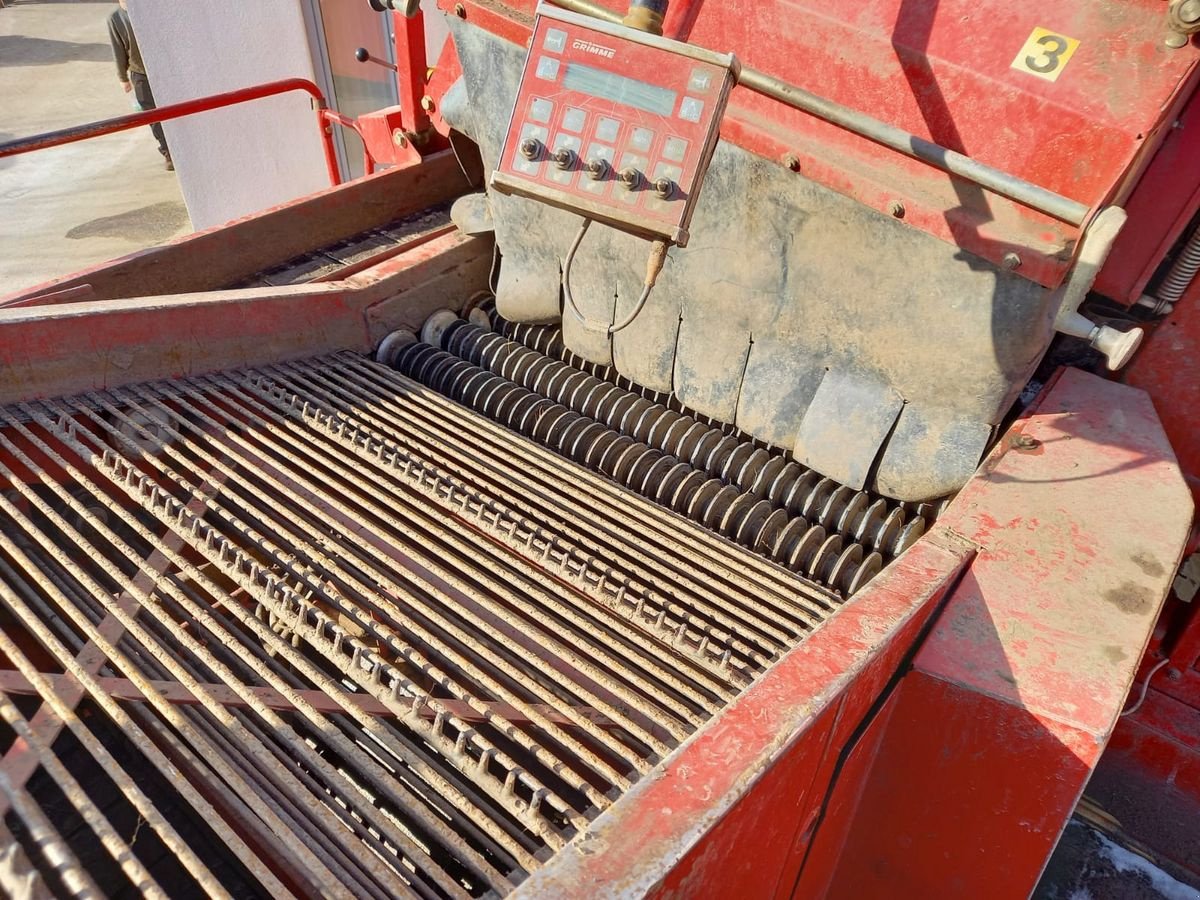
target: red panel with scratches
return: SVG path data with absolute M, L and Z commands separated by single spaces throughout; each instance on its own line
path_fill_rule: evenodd
M 672 3 L 664 32 L 719 52 L 734 52 L 743 64 L 870 115 L 1096 209 L 1123 196 L 1165 134 L 1194 85 L 1200 51 L 1193 45 L 1175 51 L 1164 47 L 1165 9 L 1161 0 L 1111 0 L 1049 4 L 1036 0 L 795 0 L 785 3 L 733 0 L 723 3 Z M 1021 256 L 1020 274 L 1046 285 L 1057 285 L 1069 266 L 1080 231 L 741 87 L 734 90 L 723 126 L 722 137 L 770 158 L 797 157 L 802 174 L 885 212 L 897 201 L 905 206 L 904 221 L 998 264 L 1009 251 Z M 514 42 L 525 43 L 536 0 L 469 2 L 439 1 L 447 13 L 460 7 L 466 20 Z M 599 5 L 624 12 L 623 0 L 604 0 Z

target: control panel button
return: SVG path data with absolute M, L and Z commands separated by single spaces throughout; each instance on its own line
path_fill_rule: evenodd
M 688 147 L 688 142 L 683 139 L 675 137 L 670 137 L 665 143 L 662 153 L 663 158 L 675 162 L 682 162 L 686 155 Z
M 680 106 L 679 115 L 682 120 L 693 122 L 699 122 L 703 114 L 704 108 L 704 103 L 702 100 L 688 96 L 683 99 Z
M 559 29 L 551 28 L 546 32 L 545 39 L 543 45 L 548 52 L 561 53 L 565 46 L 565 42 L 567 35 L 565 31 Z
M 707 70 L 700 68 L 692 70 L 688 85 L 688 90 L 695 93 L 707 93 L 712 86 L 713 80 L 712 74 Z
M 638 128 L 634 130 L 630 140 L 630 145 L 635 149 L 645 151 L 649 151 L 654 135 L 653 131 L 643 128 Z
M 539 60 L 536 69 L 536 76 L 541 79 L 549 81 L 556 81 L 558 77 L 560 65 L 559 60 L 549 57 L 542 56 Z
M 596 139 L 602 141 L 613 143 L 616 141 L 619 129 L 619 122 L 614 119 L 605 117 L 600 119 L 596 129 Z
M 680 184 L 683 172 L 679 166 L 660 161 L 653 168 L 649 175 L 651 189 L 645 193 L 645 206 L 649 211 L 666 214 L 672 214 L 672 207 L 684 199 L 684 191 Z
M 637 172 L 639 176 L 639 188 L 641 184 L 641 173 L 645 171 L 649 164 L 648 158 L 634 153 L 627 152 L 622 155 L 618 163 L 614 166 L 620 174 L 631 169 Z M 622 204 L 633 205 L 637 204 L 645 192 L 627 187 L 618 173 L 614 195 Z
M 531 103 L 529 117 L 532 121 L 545 124 L 549 122 L 553 111 L 553 103 L 547 99 L 535 98 Z
M 576 133 L 581 133 L 583 129 L 586 119 L 586 114 L 584 110 L 577 108 L 569 108 L 563 118 L 562 129 Z
M 548 130 L 542 126 L 527 122 L 523 124 L 513 162 L 513 170 L 527 175 L 536 176 L 540 171 L 545 152 L 545 143 L 548 138 Z M 534 153 L 534 157 L 526 156 L 530 152 Z
M 585 177 L 579 178 L 578 187 L 582 190 L 594 195 L 600 196 L 605 195 L 615 180 L 613 162 L 615 154 L 611 146 L 593 142 L 588 146 L 586 156 Z M 598 178 L 596 173 L 601 171 L 603 172 Z
M 540 158 L 544 150 L 544 146 L 541 141 L 531 137 L 521 141 L 520 150 L 522 156 L 529 160 L 536 160 Z
M 577 167 L 576 163 L 581 147 L 580 138 L 559 132 L 554 139 L 552 154 L 554 164 L 548 167 L 545 173 L 546 178 L 560 185 L 569 185 L 574 178 Z
M 603 158 L 597 157 L 588 161 L 585 168 L 588 177 L 594 181 L 599 181 L 607 178 L 611 171 L 611 167 L 608 161 Z

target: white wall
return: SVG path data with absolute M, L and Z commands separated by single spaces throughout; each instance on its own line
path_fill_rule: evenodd
M 178 120 L 165 125 L 184 198 L 195 229 L 205 229 L 321 189 L 329 185 L 315 114 L 307 94 L 295 93 Z M 158 105 L 162 105 L 290 77 L 315 78 L 302 0 L 204 0 L 200 2 L 159 2 L 153 0 L 129 0 L 130 13 Z

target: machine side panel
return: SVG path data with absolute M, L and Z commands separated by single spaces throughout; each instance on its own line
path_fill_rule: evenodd
M 1188 474 L 1194 494 L 1200 498 L 1200 429 L 1197 425 L 1197 412 L 1200 408 L 1200 279 L 1196 279 L 1185 293 L 1170 315 L 1153 326 L 1138 354 L 1124 374 L 1126 382 L 1149 392 L 1153 396 L 1163 424 L 1184 472 Z
M 1129 218 L 1094 286 L 1097 292 L 1125 304 L 1135 303 L 1142 295 L 1155 272 L 1200 208 L 1200 186 L 1196 179 L 1195 161 L 1200 157 L 1200 95 L 1193 94 L 1183 112 L 1169 124 L 1169 132 L 1125 205 Z
M 491 260 L 491 242 L 452 234 L 436 238 L 378 266 L 338 282 L 278 288 L 262 288 L 0 310 L 0 403 L 11 403 L 249 365 L 269 363 L 345 349 L 368 351 L 392 329 L 416 326 L 450 297 L 467 297 L 485 283 Z
M 920 542 L 777 664 L 593 824 L 581 839 L 566 847 L 516 891 L 515 897 L 591 898 L 602 884 L 607 896 L 692 896 L 701 881 L 708 896 L 760 896 L 773 894 L 779 881 L 792 868 L 824 794 L 833 760 L 911 647 L 916 635 L 974 551 L 964 541 L 943 545 L 933 537 Z
M 1019 422 L 938 522 L 980 545 L 979 554 L 914 661 L 914 674 L 906 681 L 834 879 L 833 896 L 1022 896 L 1030 891 L 1114 728 L 1184 547 L 1192 515 L 1191 499 L 1150 400 L 1143 392 L 1067 368 L 1029 418 Z
M 1029 896 L 1101 750 L 1083 733 L 1050 732 L 1028 711 L 918 672 L 904 682 L 832 884 L 825 895 L 832 900 L 869 900 L 899 897 L 971 897 L 980 900 L 1003 900 Z M 795 897 L 814 896 L 807 881 L 800 881 Z M 989 771 L 997 776 L 990 780 L 980 776 Z
M 1087 795 L 1114 817 L 1133 846 L 1140 844 L 1152 847 L 1156 854 L 1189 873 L 1193 879 L 1200 879 L 1200 749 L 1200 718 L 1194 708 L 1151 686 L 1138 712 L 1121 719 L 1088 787 Z M 1156 678 L 1156 684 L 1170 683 Z
M 1157 0 L 1112 0 L 1048 4 L 1035 0 L 942 0 L 934 3 L 912 0 L 751 2 L 673 4 L 665 32 L 714 50 L 734 52 L 744 64 L 1094 207 L 1110 201 L 1164 135 L 1164 119 L 1177 92 L 1188 89 L 1199 53 L 1194 45 L 1171 51 L 1163 46 L 1165 10 Z M 1022 257 L 1021 274 L 1045 285 L 1056 285 L 1067 269 L 1079 234 L 1078 230 L 740 87 L 732 95 L 723 133 L 727 139 L 777 162 L 791 156 L 800 172 L 883 213 L 901 203 L 905 222 L 997 264 L 1011 251 Z M 512 0 L 478 6 L 517 20 L 533 11 L 535 0 Z M 476 21 L 476 2 L 463 4 L 468 22 Z M 624 3 L 607 0 L 600 5 L 623 10 Z

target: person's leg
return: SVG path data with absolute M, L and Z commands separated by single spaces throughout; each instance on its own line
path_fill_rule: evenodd
M 143 110 L 150 110 L 156 108 L 154 99 L 148 79 L 145 75 L 130 72 L 130 76 L 134 92 L 139 104 Z M 158 143 L 160 152 L 165 158 L 171 159 L 161 123 L 154 123 L 150 127 Z

